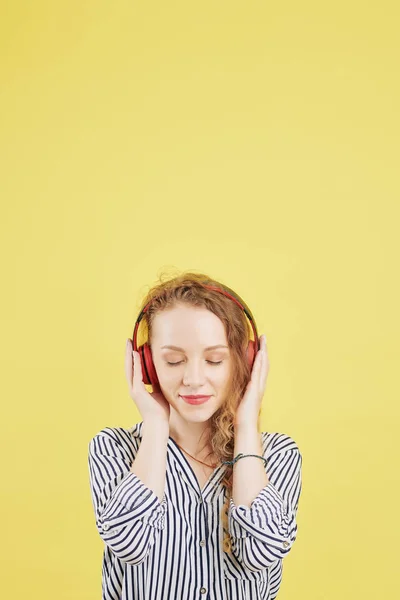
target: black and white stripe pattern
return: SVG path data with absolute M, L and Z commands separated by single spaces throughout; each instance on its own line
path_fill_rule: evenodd
M 261 432 L 263 454 L 267 461 L 268 484 L 253 501 L 250 508 L 243 505 L 236 506 L 230 497 L 229 512 L 229 529 L 233 544 L 232 555 L 222 552 L 223 529 L 220 516 L 224 502 L 225 489 L 221 481 L 227 465 L 216 467 L 201 491 L 196 477 L 184 454 L 172 438 L 168 438 L 166 486 L 162 502 L 130 469 L 141 442 L 143 421 L 129 429 L 119 428 L 104 428 L 90 440 L 88 460 L 91 493 L 97 530 L 104 543 L 102 574 L 102 600 L 179 600 L 183 599 L 216 600 L 275 600 L 282 580 L 282 561 L 291 549 L 297 537 L 296 515 L 302 486 L 301 477 L 302 456 L 297 445 L 290 436 L 278 433 Z

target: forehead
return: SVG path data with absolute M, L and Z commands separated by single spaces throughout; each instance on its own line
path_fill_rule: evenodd
M 181 348 L 187 348 L 190 346 L 200 346 L 205 349 L 215 345 L 223 345 L 227 346 L 227 340 L 224 323 L 213 312 L 201 307 L 180 306 L 163 311 L 158 312 L 153 319 L 152 328 L 152 336 L 153 340 L 158 342 L 160 346 L 171 345 Z

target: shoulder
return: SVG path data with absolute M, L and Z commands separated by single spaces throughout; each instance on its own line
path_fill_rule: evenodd
M 294 451 L 298 453 L 301 457 L 301 453 L 298 445 L 294 439 L 289 435 L 284 433 L 278 432 L 270 432 L 265 431 L 261 432 L 262 440 L 263 455 L 267 458 L 274 456 L 278 454 Z
M 89 441 L 89 453 L 108 453 L 114 451 L 134 457 L 136 454 L 140 445 L 141 437 L 141 433 L 142 421 L 129 428 L 117 427 L 105 427 L 96 433 Z

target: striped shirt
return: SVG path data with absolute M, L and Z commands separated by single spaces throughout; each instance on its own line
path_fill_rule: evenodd
M 230 497 L 228 519 L 232 545 L 232 552 L 228 554 L 222 550 L 223 529 L 220 516 L 224 502 L 225 487 L 220 483 L 227 465 L 220 465 L 213 472 L 201 490 L 196 476 L 184 454 L 172 438 L 168 438 L 165 493 L 162 500 L 130 470 L 142 438 L 143 421 L 128 429 L 119 427 L 103 429 L 90 440 L 88 457 L 90 486 L 97 530 L 104 543 L 102 570 L 102 600 L 275 600 L 281 583 L 283 558 L 290 552 L 297 535 L 296 515 L 302 486 L 301 475 L 302 456 L 294 440 L 286 434 L 261 432 L 263 455 L 269 463 L 265 467 L 269 481 L 249 506 L 236 505 Z

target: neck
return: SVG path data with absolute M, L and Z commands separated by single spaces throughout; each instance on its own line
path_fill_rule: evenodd
M 177 419 L 171 410 L 169 426 L 170 436 L 178 445 L 193 457 L 203 460 L 201 459 L 212 449 L 207 447 L 207 443 L 206 441 L 209 424 L 204 422 L 198 423 L 189 423 L 185 421 L 178 415 Z

